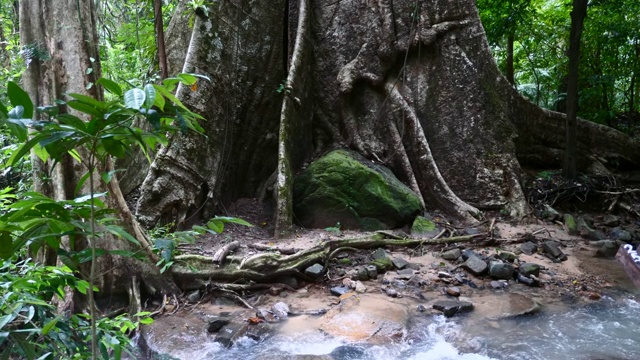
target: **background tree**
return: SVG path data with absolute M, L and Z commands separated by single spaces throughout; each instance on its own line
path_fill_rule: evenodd
M 577 175 L 577 157 L 578 153 L 577 142 L 577 119 L 578 97 L 578 73 L 580 58 L 580 44 L 583 24 L 587 14 L 587 6 L 588 0 L 574 0 L 571 15 L 572 20 L 571 25 L 569 53 L 569 68 L 567 98 L 567 109 L 565 130 L 566 142 L 564 155 L 563 174 L 566 178 L 573 180 Z

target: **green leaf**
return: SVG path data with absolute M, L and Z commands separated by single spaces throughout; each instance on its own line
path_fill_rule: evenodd
M 118 96 L 122 96 L 122 90 L 120 86 L 115 82 L 109 79 L 105 78 L 101 78 L 95 83 L 102 85 L 105 89 L 106 90 L 113 94 Z
M 45 114 L 51 117 L 57 116 L 59 113 L 59 107 L 54 105 L 51 105 L 47 106 L 41 106 L 37 108 L 38 112 Z
M 78 100 L 69 100 L 71 101 L 67 101 L 67 105 L 72 108 L 81 112 L 87 114 L 94 116 L 98 118 L 103 118 L 104 114 L 101 110 L 91 105 L 84 102 L 82 102 Z
M 137 245 L 140 245 L 139 241 L 133 236 L 126 231 L 125 229 L 120 226 L 116 225 L 109 225 L 105 227 L 107 231 L 115 235 L 125 239 Z
M 155 100 L 153 105 L 157 107 L 162 111 L 164 111 L 165 101 L 164 97 L 160 94 L 156 93 L 156 95 Z
M 18 85 L 14 82 L 10 81 L 7 86 L 7 94 L 12 105 L 12 106 L 16 107 L 20 105 L 24 108 L 23 116 L 26 118 L 33 119 L 33 114 L 34 106 L 27 92 L 26 92 Z
M 106 184 L 110 183 L 114 175 L 119 172 L 123 172 L 127 170 L 123 169 L 116 169 L 118 170 L 113 170 L 108 172 L 104 172 L 100 174 L 103 181 Z
M 183 84 L 188 85 L 192 85 L 196 83 L 197 81 L 197 77 L 193 75 L 184 73 L 181 73 L 176 76 L 181 80 L 181 81 Z
M 29 140 L 24 144 L 16 151 L 13 152 L 8 161 L 9 166 L 13 166 L 19 162 L 36 144 L 45 137 L 43 134 L 38 134 Z
M 152 84 L 148 84 L 144 86 L 145 100 L 145 107 L 146 109 L 150 109 L 153 105 L 155 102 L 156 95 L 156 91 Z
M 183 109 L 188 111 L 188 109 L 184 106 L 180 100 L 175 97 L 172 93 L 168 91 L 165 87 L 157 85 L 153 84 L 155 85 L 153 85 L 157 92 L 164 96 L 165 97 L 179 107 Z
M 147 119 L 155 132 L 159 130 L 161 125 L 160 122 L 160 115 L 156 110 L 152 109 L 149 109 L 145 114 Z
M 72 127 L 78 130 L 79 131 L 86 132 L 86 124 L 84 121 L 77 117 L 73 115 L 69 114 L 61 114 L 56 117 L 56 120 L 62 124 L 64 124 Z
M 154 322 L 153 318 L 147 317 L 146 318 L 142 318 L 139 320 L 140 324 L 148 325 L 153 323 Z
M 233 217 L 221 217 L 217 216 L 213 218 L 216 220 L 219 220 L 226 223 L 233 223 L 242 225 L 250 227 L 253 227 L 253 225 L 246 221 L 242 219 Z
M 207 224 L 207 227 L 217 233 L 221 233 L 224 229 L 224 222 L 221 221 L 214 218 L 215 219 L 211 219 Z
M 138 110 L 145 104 L 145 100 L 146 96 L 144 91 L 138 88 L 128 90 L 124 96 L 125 107 L 134 109 Z

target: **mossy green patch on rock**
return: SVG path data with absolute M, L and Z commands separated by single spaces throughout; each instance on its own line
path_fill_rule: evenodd
M 393 268 L 393 264 L 390 258 L 386 258 L 382 259 L 378 259 L 374 260 L 369 264 L 376 266 L 377 271 L 382 272 L 389 270 Z
M 344 150 L 336 150 L 315 161 L 300 175 L 294 180 L 294 217 L 302 225 L 309 228 L 324 228 L 340 222 L 342 229 L 376 230 L 396 228 L 409 224 L 422 209 L 420 200 L 414 192 L 398 180 L 389 169 L 371 162 L 356 153 Z
M 415 219 L 411 228 L 411 234 L 421 235 L 429 233 L 435 230 L 436 226 L 434 222 L 421 216 L 417 216 Z
M 565 214 L 564 217 L 564 224 L 566 228 L 567 233 L 570 235 L 579 235 L 579 231 L 577 225 L 577 224 L 573 216 L 569 214 Z

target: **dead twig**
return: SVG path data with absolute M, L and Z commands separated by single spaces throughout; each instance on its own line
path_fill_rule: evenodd
M 216 252 L 213 257 L 213 262 L 217 264 L 221 264 L 224 260 L 228 254 L 230 252 L 234 250 L 241 245 L 238 241 L 234 241 L 224 246 L 217 251 Z

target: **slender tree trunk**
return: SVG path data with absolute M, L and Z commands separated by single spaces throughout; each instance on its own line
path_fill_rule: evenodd
M 507 40 L 507 49 L 506 68 L 506 72 L 505 76 L 507 80 L 510 84 L 515 85 L 514 64 L 514 45 L 515 37 L 513 32 L 508 35 Z
M 563 174 L 568 179 L 575 179 L 577 175 L 577 154 L 578 150 L 577 143 L 577 119 L 578 97 L 578 72 L 580 56 L 580 42 L 583 24 L 587 11 L 587 6 L 588 0 L 573 0 L 573 9 L 571 13 L 571 24 L 569 54 L 569 69 L 567 99 L 567 113 L 565 133 L 566 142 L 564 155 Z
M 165 48 L 164 31 L 162 9 L 162 0 L 154 0 L 154 14 L 155 22 L 154 24 L 156 36 L 156 41 L 158 54 L 158 58 L 160 73 L 161 78 L 164 79 L 168 77 L 168 70 L 167 57 Z

